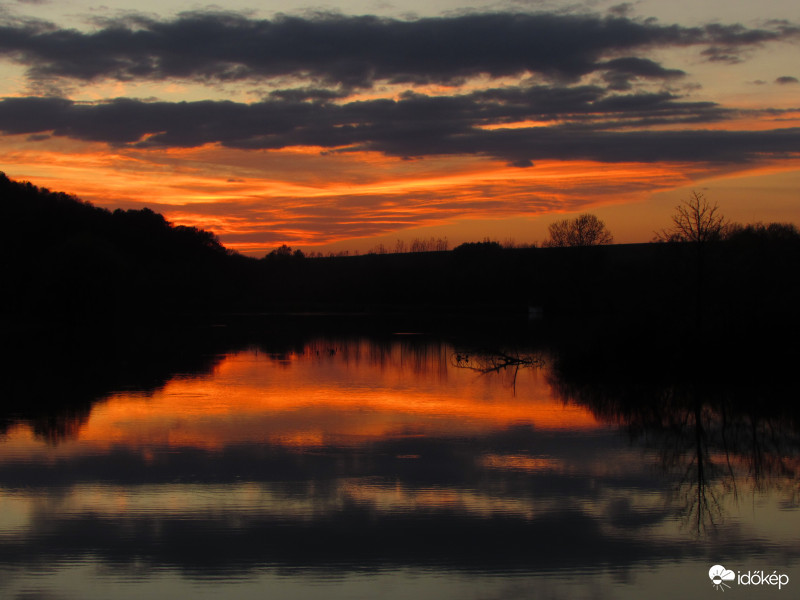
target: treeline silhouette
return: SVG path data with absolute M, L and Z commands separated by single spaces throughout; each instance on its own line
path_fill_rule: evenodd
M 604 331 L 625 330 L 640 336 L 666 335 L 670 344 L 693 345 L 735 335 L 758 342 L 800 332 L 796 307 L 800 304 L 800 232 L 790 224 L 732 226 L 724 239 L 703 246 L 701 269 L 694 244 L 681 242 L 552 248 L 508 248 L 490 241 L 463 244 L 451 250 L 311 258 L 284 246 L 258 260 L 227 250 L 212 233 L 192 227 L 174 226 L 149 209 L 108 211 L 64 194 L 13 181 L 0 174 L 0 191 L 5 229 L 1 278 L 9 291 L 0 300 L 5 321 L 95 322 L 124 321 L 182 314 L 236 312 L 314 312 L 440 314 L 470 316 L 525 316 L 530 310 L 576 335 L 592 330 L 591 343 L 602 343 Z
M 30 316 L 41 319 L 91 320 L 99 317 L 145 315 L 176 311 L 209 310 L 229 304 L 240 290 L 238 283 L 243 282 L 242 263 L 246 260 L 227 251 L 212 233 L 193 227 L 170 225 L 163 216 L 148 209 L 108 211 L 63 193 L 55 193 L 28 183 L 14 182 L 0 172 L 0 199 L 3 215 L 3 257 L 0 275 L 8 291 L 1 300 L 3 313 Z

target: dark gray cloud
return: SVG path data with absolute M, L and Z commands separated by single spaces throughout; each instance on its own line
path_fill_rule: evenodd
M 781 84 L 796 84 L 800 82 L 797 77 L 789 76 L 781 76 L 776 79 L 774 83 Z
M 91 32 L 63 29 L 44 22 L 10 22 L 0 27 L 0 53 L 28 67 L 29 76 L 36 79 L 65 78 L 84 80 L 107 78 L 120 80 L 184 78 L 207 81 L 234 81 L 243 79 L 300 76 L 329 85 L 367 87 L 380 80 L 401 83 L 456 83 L 480 74 L 496 77 L 534 73 L 569 81 L 593 72 L 609 72 L 616 82 L 620 77 L 671 78 L 681 74 L 635 55 L 653 47 L 700 45 L 711 60 L 737 61 L 742 50 L 771 41 L 798 36 L 798 27 L 786 22 L 773 22 L 761 29 L 715 24 L 699 27 L 660 24 L 651 20 L 636 20 L 620 14 L 604 16 L 594 15 L 498 13 L 473 14 L 403 21 L 372 16 L 319 15 L 312 17 L 280 16 L 270 20 L 256 20 L 237 13 L 192 12 L 164 21 L 139 15 L 101 22 L 99 28 Z
M 633 161 L 683 160 L 702 161 L 743 161 L 766 155 L 779 156 L 795 153 L 800 146 L 800 129 L 746 132 L 713 131 L 644 131 L 642 127 L 667 124 L 705 124 L 734 117 L 739 113 L 709 102 L 688 102 L 668 92 L 613 94 L 598 86 L 532 86 L 489 89 L 453 96 L 431 96 L 407 92 L 399 100 L 381 99 L 333 103 L 312 90 L 279 94 L 268 100 L 251 104 L 228 101 L 152 102 L 124 98 L 98 103 L 83 103 L 61 98 L 6 98 L 0 102 L 0 131 L 37 137 L 48 134 L 80 140 L 105 142 L 111 145 L 148 148 L 171 147 L 195 147 L 211 143 L 239 149 L 278 149 L 295 146 L 318 146 L 332 151 L 371 150 L 394 156 L 477 155 L 500 158 L 518 166 L 546 158 Z M 501 125 L 528 120 L 551 122 L 551 126 L 505 129 Z M 318 98 L 310 102 L 297 98 Z
M 769 24 L 775 29 L 750 29 L 738 24 L 733 25 L 713 24 L 706 25 L 704 29 L 710 41 L 709 45 L 702 53 L 708 60 L 716 62 L 733 63 L 742 62 L 742 51 L 778 39 L 796 39 L 800 33 L 800 27 L 787 21 L 773 21 Z
M 800 128 L 766 131 L 732 131 L 710 130 L 602 132 L 574 130 L 567 128 L 540 128 L 530 132 L 519 130 L 496 131 L 490 136 L 475 135 L 458 140 L 458 145 L 475 153 L 504 158 L 513 164 L 524 165 L 524 161 L 533 161 L 550 158 L 567 159 L 582 159 L 612 162 L 647 162 L 670 161 L 715 162 L 742 162 L 766 156 L 795 156 L 800 146 Z M 444 144 L 438 150 L 445 154 L 448 145 Z M 456 148 L 454 143 L 449 149 L 454 153 Z M 397 154 L 402 148 L 392 148 Z
M 611 89 L 618 90 L 627 90 L 632 88 L 632 80 L 637 78 L 658 79 L 666 80 L 682 77 L 686 74 L 683 70 L 667 69 L 652 60 L 632 57 L 614 59 L 600 65 L 607 69 L 603 76 Z
M 92 33 L 64 29 L 39 21 L 9 21 L 0 27 L 0 54 L 27 66 L 29 75 L 42 90 L 65 79 L 161 80 L 179 78 L 212 82 L 291 78 L 305 80 L 300 88 L 271 90 L 254 104 L 210 100 L 177 103 L 120 98 L 98 103 L 78 103 L 54 95 L 0 100 L 0 131 L 41 139 L 48 135 L 134 147 L 193 147 L 209 144 L 245 149 L 277 149 L 301 145 L 318 146 L 329 151 L 370 150 L 401 157 L 468 154 L 500 158 L 520 167 L 542 158 L 583 158 L 597 160 L 679 160 L 738 161 L 790 152 L 797 139 L 794 131 L 740 133 L 744 146 L 731 148 L 732 134 L 723 131 L 645 132 L 643 128 L 658 125 L 702 125 L 736 117 L 737 112 L 710 102 L 693 102 L 668 91 L 646 92 L 635 85 L 642 80 L 668 83 L 686 74 L 642 55 L 654 47 L 701 45 L 709 59 L 735 61 L 748 48 L 798 35 L 798 28 L 787 22 L 772 22 L 760 29 L 718 24 L 690 28 L 634 19 L 619 11 L 611 15 L 487 13 L 401 21 L 370 16 L 319 15 L 310 17 L 282 16 L 260 21 L 237 13 L 191 12 L 166 21 L 139 15 L 100 22 Z M 480 74 L 496 77 L 532 74 L 550 77 L 550 85 L 509 86 L 436 96 L 405 92 L 398 99 L 347 100 L 353 89 L 381 82 L 458 84 Z M 497 127 L 528 120 L 551 123 L 549 127 L 506 130 Z M 595 85 L 579 85 L 577 80 L 592 73 Z

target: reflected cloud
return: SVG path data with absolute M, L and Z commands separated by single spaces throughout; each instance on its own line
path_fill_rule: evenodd
M 782 415 L 767 415 L 706 396 L 700 407 L 679 387 L 657 387 L 659 402 L 641 402 L 643 389 L 587 386 L 565 377 L 548 355 L 545 370 L 524 369 L 512 391 L 501 375 L 511 364 L 481 373 L 457 366 L 465 351 L 427 336 L 391 336 L 386 338 L 296 337 L 234 349 L 141 391 L 117 389 L 92 406 L 76 435 L 49 446 L 29 425 L 11 427 L 0 444 L 0 560 L 9 567 L 77 561 L 92 557 L 114 572 L 148 564 L 177 569 L 187 579 L 253 574 L 267 564 L 308 574 L 430 567 L 451 572 L 550 572 L 566 569 L 629 569 L 639 565 L 707 557 L 706 537 L 685 537 L 685 526 L 720 524 L 717 518 L 735 509 L 736 493 L 754 481 L 759 492 L 772 494 L 766 518 L 779 508 L 773 485 L 795 482 L 798 441 Z M 728 557 L 747 557 L 760 548 L 799 557 L 791 534 L 756 540 L 746 528 L 726 527 L 721 534 Z M 617 432 L 631 432 L 632 448 Z
M 80 435 L 68 452 L 90 452 L 120 444 L 136 447 L 158 444 L 222 449 L 231 444 L 257 442 L 300 448 L 339 446 L 363 446 L 380 440 L 421 436 L 472 436 L 523 424 L 545 430 L 571 430 L 595 427 L 595 422 L 586 411 L 552 401 L 543 379 L 532 372 L 519 377 L 519 386 L 525 388 L 517 396 L 503 397 L 508 384 L 502 379 L 486 378 L 453 365 L 455 350 L 439 342 L 393 342 L 384 346 L 360 340 L 315 340 L 297 350 L 280 354 L 251 350 L 216 358 L 206 365 L 214 374 L 171 379 L 147 394 L 116 392 L 106 397 L 87 424 L 65 415 L 61 418 Z M 10 446 L 28 443 L 23 428 L 10 432 Z M 51 429 L 48 434 L 59 440 L 59 429 Z

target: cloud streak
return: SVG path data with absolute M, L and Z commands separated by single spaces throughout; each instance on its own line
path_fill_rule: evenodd
M 456 84 L 477 76 L 501 77 L 537 74 L 570 82 L 597 71 L 616 81 L 634 77 L 663 79 L 682 75 L 637 54 L 656 47 L 702 46 L 704 56 L 713 61 L 736 62 L 744 50 L 770 42 L 798 38 L 800 28 L 788 22 L 773 22 L 763 28 L 748 28 L 741 25 L 712 24 L 701 27 L 686 27 L 618 16 L 554 14 L 490 13 L 407 20 L 325 14 L 309 17 L 279 16 L 271 20 L 259 20 L 228 12 L 187 12 L 171 20 L 157 20 L 139 14 L 101 22 L 99 28 L 89 32 L 65 29 L 41 21 L 9 22 L 0 27 L 0 53 L 27 67 L 32 79 L 69 78 L 84 81 L 106 78 L 123 81 L 138 79 L 169 80 L 177 78 L 223 82 L 298 76 L 332 85 L 354 88 L 370 87 L 379 81 L 406 84 Z
M 539 168 L 521 171 L 510 168 L 482 173 L 466 173 L 434 186 L 429 183 L 414 191 L 393 191 L 367 185 L 355 186 L 344 184 L 318 190 L 300 199 L 296 196 L 260 193 L 254 181 L 242 185 L 242 198 L 182 205 L 147 205 L 179 224 L 212 223 L 226 246 L 246 251 L 283 243 L 302 245 L 330 243 L 356 237 L 387 235 L 409 228 L 441 225 L 459 219 L 504 219 L 524 214 L 530 216 L 562 211 L 580 210 L 592 204 L 638 198 L 647 191 L 685 184 L 691 169 L 677 167 L 670 169 L 650 166 L 547 163 L 541 163 Z
M 668 93 L 610 94 L 597 86 L 550 87 L 488 89 L 454 97 L 407 94 L 398 100 L 382 99 L 344 103 L 312 102 L 279 99 L 250 104 L 227 101 L 161 102 L 121 99 L 97 103 L 82 103 L 60 98 L 8 98 L 0 102 L 0 130 L 7 134 L 52 135 L 138 148 L 187 148 L 215 144 L 230 148 L 267 150 L 309 145 L 332 151 L 375 151 L 389 156 L 416 157 L 443 155 L 477 155 L 501 159 L 521 167 L 542 159 L 581 159 L 612 162 L 699 161 L 746 161 L 767 156 L 790 156 L 800 148 L 800 128 L 759 131 L 691 130 L 642 130 L 643 125 L 708 123 L 727 119 L 739 113 L 708 102 L 686 102 Z M 502 125 L 535 119 L 548 126 L 507 128 Z

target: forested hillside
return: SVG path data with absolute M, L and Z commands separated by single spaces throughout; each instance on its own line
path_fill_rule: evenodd
M 223 247 L 212 233 L 192 227 L 173 226 L 160 215 L 148 209 L 111 211 L 97 207 L 66 194 L 52 192 L 27 183 L 15 182 L 0 173 L 0 204 L 4 229 L 0 272 L 6 291 L 2 299 L 2 310 L 9 314 L 37 315 L 42 318 L 78 319 L 138 313 L 208 309 L 229 304 L 241 289 L 243 257 L 234 256 Z

